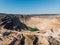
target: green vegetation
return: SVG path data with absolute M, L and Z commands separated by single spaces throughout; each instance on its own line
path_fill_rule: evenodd
M 32 27 L 28 27 L 29 31 L 36 31 L 40 30 L 35 27 L 33 29 Z

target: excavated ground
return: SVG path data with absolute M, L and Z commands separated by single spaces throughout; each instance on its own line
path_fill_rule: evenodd
M 3 27 L 0 27 L 0 45 L 60 45 L 60 17 L 59 19 L 60 16 L 44 16 L 46 17 L 42 16 L 40 17 L 38 16 L 33 16 L 35 17 L 31 17 L 24 20 L 23 18 L 25 24 L 31 27 L 37 27 L 39 30 L 40 31 L 36 31 L 32 32 L 28 30 L 24 31 L 26 30 L 23 30 L 19 32 L 20 31 L 11 30 L 3 29 Z

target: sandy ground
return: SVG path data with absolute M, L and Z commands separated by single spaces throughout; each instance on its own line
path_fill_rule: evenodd
M 46 17 L 48 18 L 41 18 L 35 17 L 31 17 L 30 20 L 26 21 L 26 23 L 27 25 L 32 27 L 36 27 L 40 30 L 45 30 L 55 28 L 60 26 L 60 19 L 54 18 L 55 17 L 51 18 Z

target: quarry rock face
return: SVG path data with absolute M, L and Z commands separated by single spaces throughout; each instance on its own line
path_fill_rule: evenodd
M 28 26 L 31 27 L 36 27 L 40 30 L 36 31 L 32 31 L 34 32 L 27 30 L 23 30 L 19 31 L 13 30 L 9 30 L 2 27 L 4 26 L 0 26 L 0 45 L 60 45 L 60 17 L 59 19 L 60 16 L 59 15 L 45 16 L 47 15 L 43 16 L 25 16 L 19 15 L 21 16 L 18 15 L 21 22 L 22 22 Z M 0 17 L 3 18 L 4 15 L 4 17 L 7 16 L 3 14 L 3 16 L 1 13 Z M 2 23 L 0 20 L 0 25 Z

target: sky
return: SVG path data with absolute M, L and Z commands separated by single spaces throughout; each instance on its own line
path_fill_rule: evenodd
M 0 0 L 0 13 L 8 13 L 11 14 L 9 13 L 14 14 L 60 14 L 60 0 Z

